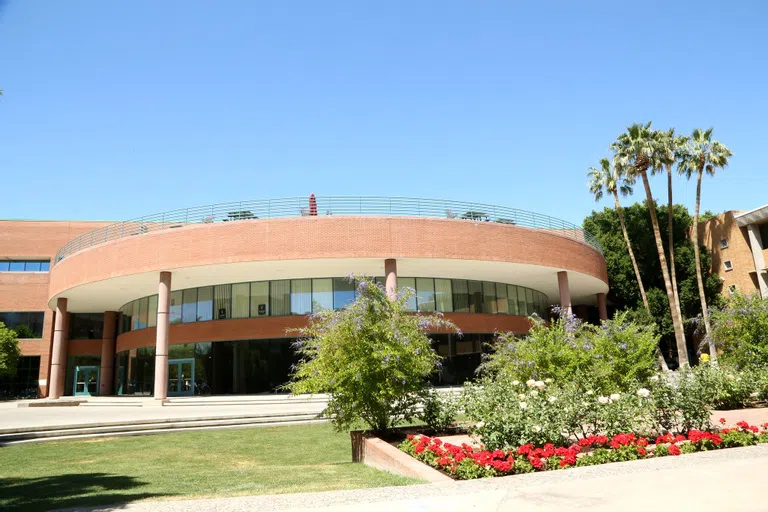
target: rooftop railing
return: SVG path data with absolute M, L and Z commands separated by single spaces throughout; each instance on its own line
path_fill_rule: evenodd
M 319 196 L 313 199 L 305 196 L 301 197 L 244 201 L 201 206 L 164 212 L 116 223 L 91 231 L 71 240 L 57 252 L 55 264 L 81 250 L 114 240 L 161 230 L 179 228 L 190 224 L 232 222 L 253 219 L 266 219 L 317 215 L 426 217 L 501 223 L 546 231 L 587 244 L 602 253 L 602 248 L 596 237 L 575 225 L 553 217 L 519 209 L 478 203 L 446 200 L 399 197 L 353 196 Z

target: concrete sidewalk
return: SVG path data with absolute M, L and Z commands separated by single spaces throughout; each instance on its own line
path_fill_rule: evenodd
M 407 511 L 476 511 L 544 512 L 570 510 L 615 511 L 627 512 L 653 510 L 657 511 L 768 511 L 765 488 L 768 465 L 768 444 L 753 447 L 729 449 L 681 456 L 652 459 L 557 471 L 451 483 L 316 493 L 197 500 L 140 502 L 90 510 L 120 510 L 133 512 L 230 511 L 306 511 L 310 510 L 347 512 L 359 510 L 378 512 Z

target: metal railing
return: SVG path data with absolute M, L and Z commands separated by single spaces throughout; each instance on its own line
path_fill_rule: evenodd
M 255 219 L 264 219 L 318 215 L 423 217 L 495 222 L 546 231 L 587 244 L 602 253 L 602 248 L 596 237 L 575 225 L 553 217 L 519 209 L 478 203 L 446 200 L 399 197 L 355 196 L 318 196 L 312 205 L 308 196 L 301 197 L 231 202 L 176 210 L 144 216 L 139 218 L 113 224 L 91 231 L 71 240 L 58 251 L 55 259 L 56 263 L 81 250 L 113 240 L 160 230 L 179 228 L 190 224 L 228 222 Z

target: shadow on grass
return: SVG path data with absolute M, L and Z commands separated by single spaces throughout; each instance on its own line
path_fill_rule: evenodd
M 140 487 L 148 485 L 147 483 L 131 477 L 98 473 L 75 473 L 69 474 L 36 478 L 0 478 L 0 510 L 8 512 L 23 511 L 44 511 L 74 507 L 93 507 L 118 504 L 163 495 L 158 493 L 138 492 Z

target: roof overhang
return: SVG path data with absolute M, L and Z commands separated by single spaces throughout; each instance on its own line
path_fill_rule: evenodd
M 737 215 L 734 217 L 738 226 L 743 227 L 753 224 L 760 224 L 768 222 L 768 204 L 744 213 Z

